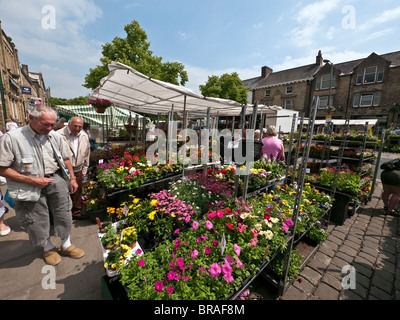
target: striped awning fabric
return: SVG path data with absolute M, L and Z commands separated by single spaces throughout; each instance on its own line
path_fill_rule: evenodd
M 104 126 L 108 120 L 108 126 L 119 127 L 129 122 L 129 117 L 132 116 L 132 123 L 137 115 L 136 113 L 131 111 L 113 106 L 107 108 L 104 114 L 97 113 L 95 109 L 90 105 L 79 105 L 75 106 L 63 105 L 57 105 L 56 108 L 59 113 L 65 114 L 71 116 L 78 116 L 82 118 L 84 122 L 88 122 L 92 125 L 102 126 L 104 122 Z

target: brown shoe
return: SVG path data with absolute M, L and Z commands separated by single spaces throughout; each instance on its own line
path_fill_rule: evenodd
M 57 247 L 52 249 L 43 253 L 43 254 L 46 264 L 54 266 L 61 262 L 61 257 L 58 253 Z
M 68 249 L 62 250 L 61 248 L 60 253 L 63 255 L 68 256 L 75 259 L 78 259 L 84 256 L 85 252 L 81 249 L 78 248 L 74 245 L 72 245 L 67 248 Z

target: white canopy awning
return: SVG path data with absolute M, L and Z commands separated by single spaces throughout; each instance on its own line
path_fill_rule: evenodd
M 350 126 L 355 125 L 366 125 L 367 122 L 369 127 L 374 126 L 377 122 L 379 120 L 375 119 L 351 119 L 350 118 L 349 123 Z M 345 125 L 346 121 L 345 119 L 333 119 L 331 120 L 333 124 L 338 126 Z M 314 125 L 323 125 L 327 123 L 326 120 L 315 120 L 314 123 Z M 304 119 L 304 124 L 308 124 L 308 119 Z
M 113 61 L 109 66 L 110 74 L 102 79 L 99 86 L 91 93 L 91 98 L 97 98 L 109 100 L 117 106 L 140 113 L 159 114 L 157 113 L 165 114 L 171 111 L 183 114 L 184 110 L 189 113 L 189 117 L 194 116 L 205 116 L 209 107 L 211 115 L 226 116 L 239 116 L 242 110 L 242 105 L 235 101 L 224 99 L 210 97 L 206 97 L 189 89 L 154 79 L 144 75 L 128 66 Z M 278 107 L 258 106 L 259 113 L 274 113 L 282 107 Z M 253 106 L 249 104 L 246 108 L 246 114 L 252 114 L 253 110 Z

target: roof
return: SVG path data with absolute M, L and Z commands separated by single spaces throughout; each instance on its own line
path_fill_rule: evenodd
M 313 79 L 313 76 L 320 70 L 320 66 L 316 64 L 307 65 L 298 67 L 277 72 L 273 72 L 264 77 L 260 76 L 242 81 L 245 87 L 249 88 L 250 90 L 257 89 L 298 82 Z M 352 73 L 356 67 L 368 57 L 366 58 L 334 64 L 334 68 L 340 71 L 341 75 L 347 75 Z M 390 62 L 392 67 L 396 67 L 400 66 L 400 51 L 379 55 L 378 56 Z
M 291 83 L 313 79 L 313 75 L 320 69 L 319 65 L 313 64 L 303 66 L 272 73 L 269 74 L 265 77 L 258 77 L 243 81 L 244 86 L 250 89 L 260 88 L 274 86 L 282 84 L 286 84 Z

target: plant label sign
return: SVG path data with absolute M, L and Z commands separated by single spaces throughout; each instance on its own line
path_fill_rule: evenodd
M 223 233 L 223 236 L 222 236 L 220 248 L 221 248 L 221 255 L 223 255 L 226 247 L 226 242 L 225 233 Z
M 127 216 L 129 212 L 129 207 L 128 209 L 127 205 L 124 205 L 123 212 L 125 216 Z

